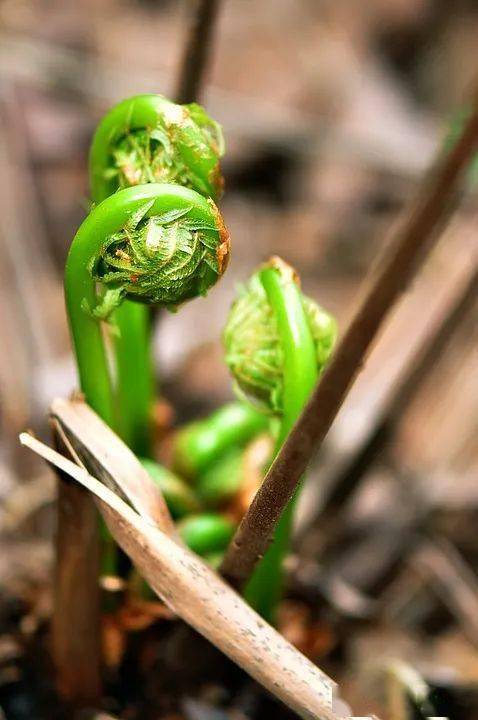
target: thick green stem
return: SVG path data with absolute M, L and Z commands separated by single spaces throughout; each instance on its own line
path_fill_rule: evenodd
M 307 400 L 317 380 L 318 372 L 315 346 L 304 308 L 301 290 L 291 277 L 287 278 L 275 268 L 266 268 L 259 274 L 268 298 L 277 318 L 280 340 L 284 357 L 284 379 L 283 414 L 275 451 L 277 453 L 288 435 Z M 276 608 L 281 596 L 283 584 L 283 561 L 289 547 L 295 498 L 289 504 L 280 521 L 272 544 L 257 567 L 246 589 L 245 595 L 251 605 L 268 621 L 273 622 Z
M 85 304 L 92 308 L 97 300 L 95 286 L 89 271 L 90 259 L 97 250 L 97 239 L 94 233 L 87 234 L 81 233 L 81 228 L 71 246 L 65 270 L 65 299 L 79 376 L 80 387 L 88 403 L 111 428 L 116 429 L 114 398 L 100 323 L 85 310 Z
M 84 222 L 72 243 L 65 268 L 64 288 L 67 311 L 81 389 L 87 402 L 112 429 L 119 431 L 115 407 L 115 401 L 100 322 L 85 310 L 86 306 L 93 308 L 97 300 L 96 289 L 89 270 L 91 257 L 98 251 L 98 239 L 95 232 L 82 232 Z M 111 538 L 105 538 L 103 533 L 104 546 L 101 559 L 102 573 L 112 573 L 115 553 Z

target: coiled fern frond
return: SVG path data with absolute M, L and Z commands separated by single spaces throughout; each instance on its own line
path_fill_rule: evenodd
M 205 201 L 207 212 L 199 215 L 193 212 L 193 205 L 172 209 L 160 214 L 150 214 L 156 200 L 150 199 L 134 212 L 123 227 L 105 238 L 99 251 L 92 260 L 90 267 L 92 277 L 106 288 L 103 298 L 94 311 L 96 316 L 105 319 L 125 297 L 149 304 L 162 305 L 172 309 L 187 300 L 206 293 L 224 272 L 229 257 L 229 238 L 213 200 Z
M 220 159 L 224 152 L 224 141 L 221 127 L 198 104 L 179 105 L 160 95 L 140 95 L 123 101 L 113 108 L 101 121 L 94 136 L 90 153 L 90 181 L 93 200 L 98 202 L 119 189 L 147 183 L 175 183 L 195 190 L 205 196 L 217 199 L 221 196 L 224 184 L 220 168 Z
M 226 352 L 226 362 L 234 378 L 236 392 L 254 402 L 264 409 L 281 416 L 283 410 L 284 382 L 284 350 L 281 342 L 277 316 L 275 311 L 269 301 L 261 279 L 260 270 L 251 277 L 247 284 L 239 289 L 239 294 L 230 311 L 223 335 L 223 340 Z M 320 373 L 323 369 L 332 351 L 338 330 L 334 318 L 312 299 L 302 295 L 302 302 L 314 344 L 317 366 Z M 298 277 L 290 266 L 278 258 L 272 258 L 268 265 L 278 270 L 285 281 L 299 283 Z

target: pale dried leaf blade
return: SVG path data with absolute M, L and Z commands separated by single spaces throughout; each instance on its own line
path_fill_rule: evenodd
M 159 488 L 152 480 L 137 458 L 118 437 L 83 400 L 76 398 L 70 400 L 60 399 L 53 400 L 50 411 L 51 416 L 60 426 L 63 433 L 79 458 L 104 484 L 130 503 L 140 515 L 151 518 L 163 531 L 172 536 L 176 535 L 175 527 L 164 499 Z
M 195 555 L 175 542 L 150 521 L 140 516 L 118 496 L 87 472 L 29 435 L 21 434 L 21 442 L 75 479 L 98 498 L 100 509 L 114 538 L 133 561 L 146 580 L 169 607 L 271 692 L 304 719 L 339 720 L 332 707 L 332 700 L 336 687 L 335 683 L 258 616 L 244 601 Z

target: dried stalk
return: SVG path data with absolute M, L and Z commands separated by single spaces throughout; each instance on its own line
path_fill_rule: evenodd
M 55 594 L 56 602 L 52 625 L 53 655 L 55 663 L 57 688 L 61 696 L 79 705 L 92 703 L 101 696 L 99 625 L 100 610 L 98 578 L 99 574 L 98 514 L 91 495 L 59 471 L 58 494 L 58 514 Z M 51 412 L 59 447 L 68 450 L 73 456 L 101 473 L 112 489 L 118 492 L 141 513 L 150 518 L 165 532 L 174 536 L 175 528 L 164 500 L 135 456 L 85 403 L 78 399 L 70 401 L 55 400 Z
M 198 102 L 205 74 L 210 57 L 214 31 L 220 4 L 220 0 L 196 0 L 196 6 L 192 20 L 187 41 L 184 48 L 184 53 L 181 63 L 177 85 L 176 102 L 181 103 Z
M 80 467 L 28 435 L 22 434 L 22 443 L 68 474 L 95 495 L 100 509 L 114 538 L 130 557 L 149 584 L 169 607 L 301 717 L 309 719 L 340 720 L 332 705 L 336 684 L 308 660 L 262 619 L 199 558 L 161 531 L 148 515 L 140 515 L 119 496 Z M 118 478 L 117 471 L 121 474 L 121 460 L 117 464 L 112 453 L 110 467 L 116 485 L 121 488 L 123 484 Z M 108 442 L 109 431 L 100 441 Z M 102 467 L 95 457 L 94 466 Z
M 373 342 L 386 317 L 436 243 L 441 229 L 454 210 L 471 155 L 478 147 L 478 91 L 473 98 L 473 112 L 459 140 L 424 184 L 414 204 L 376 264 L 370 275 L 351 321 L 330 363 L 296 424 L 275 460 L 234 537 L 223 561 L 221 572 L 235 587 L 242 587 L 272 540 L 275 528 L 286 506 L 291 499 L 312 456 L 318 450 L 334 420 L 354 380 L 364 363 Z
M 473 570 L 461 556 L 454 546 L 443 539 L 436 540 L 425 540 L 422 545 L 412 557 L 411 565 L 418 570 L 426 582 L 431 584 L 455 617 L 461 626 L 465 635 L 475 647 L 478 647 L 478 580 Z
M 55 592 L 57 600 L 53 617 L 53 653 L 55 661 L 57 688 L 62 696 L 79 704 L 90 703 L 99 698 L 101 693 L 99 630 L 99 590 L 98 515 L 92 496 L 59 472 L 60 479 L 58 485 L 57 577 Z M 58 399 L 52 405 L 52 419 L 59 445 L 69 451 L 78 461 L 86 463 L 102 474 L 108 484 L 141 513 L 151 518 L 168 534 L 175 535 L 175 529 L 162 495 L 151 482 L 146 472 L 135 456 L 117 437 L 100 418 L 79 399 L 68 402 Z M 113 480 L 113 467 L 119 480 Z M 78 631 L 72 632 L 72 622 Z
M 80 706 L 94 704 L 101 696 L 100 654 L 100 594 L 98 581 L 100 564 L 98 513 L 90 494 L 63 473 L 58 470 L 57 515 L 54 592 L 55 598 L 55 611 L 52 617 L 52 653 L 55 667 L 57 691 L 63 698 Z

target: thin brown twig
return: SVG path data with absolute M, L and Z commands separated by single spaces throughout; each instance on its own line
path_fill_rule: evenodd
M 99 627 L 100 610 L 98 577 L 99 573 L 98 514 L 92 497 L 57 468 L 59 477 L 58 496 L 57 566 L 55 592 L 56 604 L 53 619 L 53 645 L 57 688 L 62 697 L 79 705 L 89 704 L 97 700 L 101 694 Z M 57 445 L 83 467 L 86 463 L 100 475 L 110 487 L 146 517 L 150 517 L 164 531 L 176 540 L 176 530 L 162 495 L 136 457 L 113 432 L 78 396 L 70 401 L 57 399 L 51 405 L 51 417 Z
M 430 582 L 438 594 L 456 617 L 462 628 L 465 635 L 475 647 L 478 647 L 478 580 L 473 570 L 452 544 L 442 538 L 424 540 L 422 545 L 411 559 L 411 563 L 420 573 L 426 581 Z
M 185 45 L 177 83 L 176 101 L 180 103 L 188 103 L 198 101 L 210 58 L 214 32 L 221 0 L 196 0 L 196 7 L 191 22 L 188 39 Z
M 473 111 L 458 141 L 424 183 L 415 202 L 371 272 L 351 321 L 332 359 L 301 415 L 266 476 L 248 511 L 244 517 L 227 551 L 221 567 L 222 574 L 236 587 L 242 587 L 272 540 L 274 531 L 284 509 L 290 501 L 311 458 L 319 448 L 330 428 L 350 388 L 364 363 L 374 340 L 385 319 L 420 267 L 438 239 L 441 230 L 456 206 L 471 155 L 478 147 L 478 90 L 473 97 Z

